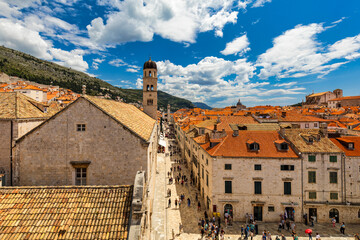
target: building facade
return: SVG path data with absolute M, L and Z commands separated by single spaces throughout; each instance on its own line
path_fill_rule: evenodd
M 62 185 L 125 185 L 133 183 L 137 171 L 146 171 L 148 180 L 156 163 L 157 145 L 157 125 L 154 120 L 132 105 L 88 96 L 83 96 L 24 136 L 17 141 L 14 153 L 16 165 L 14 179 L 15 184 L 28 186 L 47 185 L 57 186 Z

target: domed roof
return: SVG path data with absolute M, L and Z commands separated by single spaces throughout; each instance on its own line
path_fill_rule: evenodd
M 146 62 L 144 64 L 143 69 L 157 69 L 157 66 L 155 62 L 151 60 L 151 58 Z

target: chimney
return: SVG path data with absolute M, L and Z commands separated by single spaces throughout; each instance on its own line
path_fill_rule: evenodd
M 214 131 L 217 131 L 217 124 L 214 124 Z
M 208 133 L 206 133 L 205 136 L 205 143 L 211 142 L 210 141 L 210 137 Z
M 287 112 L 283 111 L 281 117 L 284 118 L 286 117 L 286 113 Z

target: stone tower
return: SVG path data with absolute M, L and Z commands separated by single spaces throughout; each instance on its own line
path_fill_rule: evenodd
M 151 60 L 151 58 L 146 62 L 144 63 L 143 70 L 143 108 L 144 112 L 154 119 L 157 119 L 157 66 L 155 62 Z

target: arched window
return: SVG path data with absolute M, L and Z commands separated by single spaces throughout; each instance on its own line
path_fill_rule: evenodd
M 252 143 L 249 145 L 249 149 L 252 151 L 258 151 L 259 149 L 259 144 L 255 142 L 253 143 Z
M 152 84 L 150 89 L 152 90 L 150 91 L 154 91 L 154 86 Z
M 152 74 L 150 70 L 149 74 L 150 78 Z
M 147 91 L 151 90 L 150 89 L 150 86 L 148 84 L 147 86 Z

